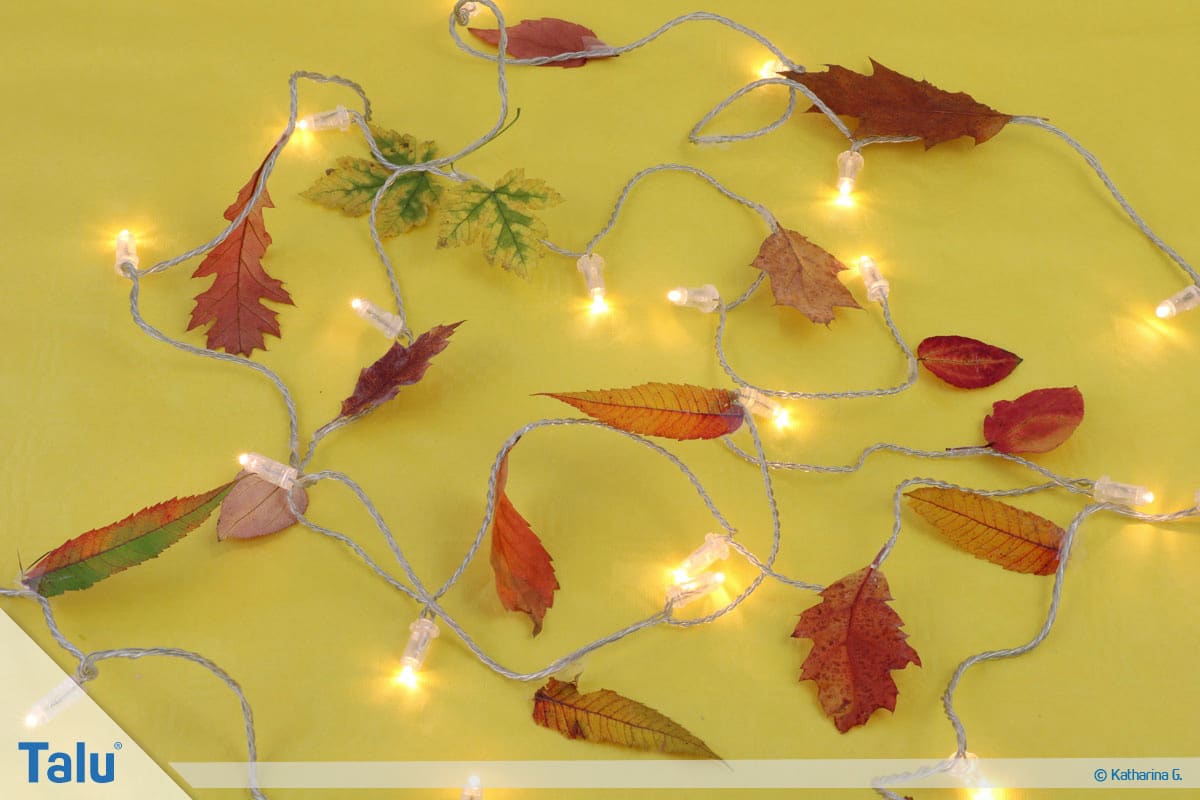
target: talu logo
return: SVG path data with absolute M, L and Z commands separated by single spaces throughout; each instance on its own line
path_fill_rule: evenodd
M 48 742 L 24 741 L 18 743 L 18 750 L 25 753 L 27 758 L 27 781 L 32 784 L 40 783 L 43 778 L 51 783 L 112 783 L 115 778 L 115 754 L 111 752 L 104 753 L 102 758 L 100 753 L 88 753 L 85 742 L 76 742 L 74 753 L 52 751 Z M 121 742 L 113 745 L 115 750 L 121 750 Z

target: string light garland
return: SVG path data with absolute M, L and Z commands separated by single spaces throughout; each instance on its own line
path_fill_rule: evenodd
M 720 310 L 715 342 L 718 360 L 735 384 L 754 452 L 748 453 L 726 438 L 727 447 L 760 470 L 772 522 L 771 552 L 762 560 L 734 539 L 735 532 L 690 469 L 675 455 L 643 437 L 590 420 L 543 420 L 524 426 L 510 437 L 496 458 L 489 477 L 487 509 L 477 535 L 460 565 L 436 592 L 425 588 L 380 514 L 363 490 L 347 476 L 332 471 L 303 473 L 319 440 L 345 422 L 336 419 L 316 432 L 301 458 L 296 408 L 284 383 L 270 368 L 241 357 L 197 348 L 169 337 L 143 320 L 139 309 L 140 281 L 218 246 L 243 220 L 263 192 L 278 157 L 295 130 L 360 130 L 378 161 L 392 172 L 375 197 L 369 219 L 371 235 L 389 278 L 397 312 L 393 313 L 357 297 L 351 304 L 355 312 L 390 338 L 409 336 L 399 285 L 378 233 L 379 201 L 401 175 L 424 171 L 455 181 L 469 180 L 452 165 L 497 136 L 508 114 L 507 65 L 531 65 L 625 53 L 649 43 L 670 29 L 691 21 L 715 21 L 754 38 L 776 56 L 762 70 L 803 72 L 762 36 L 727 18 L 701 11 L 676 18 L 631 45 L 528 59 L 507 59 L 504 16 L 492 1 L 456 2 L 449 19 L 451 36 L 463 51 L 495 62 L 500 80 L 501 110 L 496 124 L 475 142 L 447 157 L 406 165 L 388 163 L 369 128 L 370 104 L 360 86 L 347 79 L 306 72 L 295 72 L 290 79 L 291 105 L 287 127 L 263 165 L 249 202 L 222 233 L 206 244 L 141 271 L 134 235 L 122 230 L 116 240 L 115 271 L 131 281 L 131 312 L 134 322 L 151 337 L 189 353 L 253 368 L 277 386 L 290 420 L 290 459 L 285 464 L 251 452 L 238 458 L 242 468 L 285 490 L 331 480 L 348 488 L 364 506 L 387 543 L 408 581 L 392 576 L 348 536 L 313 523 L 300 512 L 290 491 L 286 495 L 289 510 L 308 529 L 342 542 L 382 579 L 420 605 L 422 614 L 411 625 L 396 681 L 415 688 L 431 643 L 439 635 L 438 618 L 490 669 L 513 680 L 539 680 L 579 660 L 582 656 L 659 623 L 687 627 L 709 623 L 739 606 L 767 577 L 813 593 L 825 588 L 774 571 L 782 535 L 770 472 L 779 469 L 845 473 L 860 470 L 871 453 L 889 451 L 922 458 L 1000 457 L 1043 475 L 1049 482 L 1011 490 L 971 490 L 986 496 L 1007 496 L 1056 489 L 1095 499 L 1073 518 L 1061 547 L 1052 598 L 1043 628 L 1029 643 L 1017 648 L 982 653 L 962 661 L 942 697 L 959 744 L 955 756 L 908 777 L 947 772 L 975 757 L 966 751 L 966 730 L 954 710 L 953 695 L 965 671 L 975 664 L 1029 652 L 1047 637 L 1057 615 L 1066 565 L 1080 525 L 1101 511 L 1144 522 L 1172 522 L 1195 514 L 1196 507 L 1166 514 L 1146 514 L 1132 510 L 1154 502 L 1154 494 L 1144 487 L 1101 479 L 1065 478 L 1022 458 L 983 448 L 927 452 L 882 443 L 865 449 L 855 465 L 831 466 L 767 460 L 754 418 L 759 415 L 786 427 L 787 411 L 776 399 L 837 399 L 886 396 L 908 389 L 916 379 L 916 358 L 892 321 L 888 304 L 890 286 L 871 257 L 860 257 L 856 266 L 869 300 L 880 304 L 885 323 L 908 363 L 908 378 L 898 386 L 846 392 L 800 392 L 757 387 L 736 376 L 725 357 L 722 342 L 728 313 L 743 304 L 763 283 L 761 274 L 735 301 L 724 303 L 715 285 L 670 290 L 669 302 L 709 313 Z M 537 429 L 584 424 L 617 433 L 663 456 L 683 473 L 726 534 L 711 533 L 676 569 L 662 609 L 526 674 L 508 670 L 485 653 L 439 602 L 466 571 L 494 519 L 500 464 L 519 439 Z M 910 140 L 914 137 L 872 137 L 856 140 L 832 111 L 802 83 L 764 76 L 720 103 L 693 128 L 689 138 L 698 143 L 745 140 L 771 132 L 793 113 L 797 94 L 807 97 L 852 144 L 837 157 L 839 198 L 850 198 L 864 165 L 862 146 Z M 63 636 L 45 598 L 30 591 L 0 589 L 0 596 L 38 601 L 54 639 L 79 662 L 77 675 L 58 686 L 26 715 L 28 725 L 42 725 L 83 694 L 80 683 L 96 676 L 95 663 L 110 658 L 175 657 L 198 663 L 220 678 L 241 700 L 251 767 L 251 797 L 263 800 L 253 769 L 257 757 L 252 714 L 240 687 L 227 673 L 198 654 L 165 648 L 82 652 Z M 735 193 L 707 174 L 686 165 L 662 164 L 637 173 L 623 189 L 607 225 L 579 254 L 546 241 L 552 251 L 577 259 L 595 314 L 607 309 L 604 260 L 591 249 L 614 226 L 630 190 L 642 178 L 661 171 L 685 171 L 697 175 L 723 195 L 758 212 L 773 233 L 779 226 L 772 213 Z M 721 137 L 701 137 L 698 132 L 728 105 L 749 91 L 776 84 L 788 88 L 789 106 L 781 118 L 755 132 Z M 758 574 L 738 596 L 700 618 L 678 619 L 673 613 L 724 586 L 725 574 L 708 568 L 737 552 Z M 299 118 L 297 88 L 300 79 L 341 85 L 357 93 L 364 105 L 361 113 L 341 107 Z M 1065 133 L 1036 118 L 1013 118 L 1014 123 L 1038 126 L 1064 140 L 1082 155 L 1145 235 L 1198 283 L 1200 278 L 1186 261 L 1159 239 L 1125 201 L 1094 157 Z M 479 52 L 463 42 L 455 26 L 466 25 L 483 6 L 493 13 L 501 30 L 498 55 Z M 918 485 L 962 489 L 952 483 L 914 477 L 899 485 L 893 497 L 894 529 L 871 565 L 881 565 L 896 544 L 901 528 L 900 498 L 904 489 Z M 1191 285 L 1158 306 L 1157 316 L 1166 319 L 1200 305 L 1200 285 Z M 462 790 L 462 800 L 482 800 L 481 781 L 473 775 Z M 888 786 L 907 776 L 887 776 L 874 784 L 881 796 L 899 800 Z

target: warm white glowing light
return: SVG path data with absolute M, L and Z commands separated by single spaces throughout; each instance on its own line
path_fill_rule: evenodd
M 1200 306 L 1200 286 L 1193 285 L 1187 287 L 1161 303 L 1156 307 L 1156 315 L 1161 319 L 1171 318 L 1182 312 L 1188 311 Z
M 293 486 L 299 474 L 297 469 L 285 464 L 273 460 L 259 454 L 250 452 L 239 455 L 238 460 L 243 469 L 270 483 L 287 490 Z
M 742 407 L 758 417 L 770 418 L 779 429 L 786 427 L 790 419 L 788 412 L 772 397 L 757 389 L 748 386 L 744 386 L 738 389 L 738 400 Z
M 309 122 L 307 118 L 302 118 L 297 121 L 296 127 L 300 130 L 305 131 L 309 130 Z
M 363 301 L 358 298 L 353 298 L 350 304 L 353 310 L 358 311 L 363 307 Z
M 610 309 L 603 290 L 598 290 L 592 294 L 592 302 L 589 309 L 591 314 L 595 315 L 607 313 Z
M 867 290 L 868 300 L 881 303 L 890 295 L 890 284 L 882 275 L 874 260 L 868 256 L 862 256 L 857 263 L 857 270 Z
M 481 779 L 477 776 L 470 776 L 461 794 L 461 800 L 483 800 L 483 792 L 481 786 Z
M 250 454 L 246 453 L 243 453 L 238 456 L 238 462 L 242 467 L 246 467 L 250 461 Z
M 704 572 L 692 579 L 681 583 L 673 584 L 667 588 L 666 597 L 668 603 L 675 609 L 681 608 L 702 597 L 708 595 L 719 588 L 725 580 L 725 575 L 721 573 Z
M 785 408 L 779 407 L 773 412 L 772 417 L 775 427 L 780 430 L 786 430 L 791 424 L 789 411 Z
M 1109 503 L 1131 507 L 1145 506 L 1153 503 L 1155 498 L 1154 493 L 1144 486 L 1122 483 L 1111 480 L 1108 476 L 1103 476 L 1093 485 L 1093 498 L 1100 503 Z
M 410 624 L 410 635 L 400 660 L 401 669 L 395 678 L 395 682 L 413 689 L 417 684 L 417 674 L 424 662 L 430 643 L 439 636 L 439 629 L 431 619 L 420 617 Z
M 717 288 L 709 283 L 699 287 L 692 288 L 684 287 L 677 287 L 668 292 L 667 299 L 675 305 L 694 308 L 705 313 L 709 313 L 715 310 L 720 304 L 720 297 Z
M 603 273 L 606 261 L 599 255 L 594 253 L 586 253 L 577 260 L 577 268 L 583 277 L 588 291 L 592 299 L 591 311 L 593 314 L 602 313 L 609 309 L 604 298 L 606 289 Z
M 676 305 L 682 305 L 685 295 L 685 291 L 680 289 L 674 289 L 668 292 L 667 297 L 670 302 Z
M 344 106 L 339 105 L 334 109 L 320 112 L 304 117 L 296 121 L 296 128 L 303 131 L 316 131 L 336 129 L 343 131 L 349 130 L 351 122 L 350 114 Z
M 66 709 L 80 700 L 84 695 L 82 688 L 72 678 L 67 677 L 29 709 L 23 719 L 25 726 L 31 728 L 40 727 L 56 717 Z
M 136 240 L 133 234 L 128 230 L 121 230 L 116 239 L 114 268 L 117 274 L 124 276 L 123 269 L 127 266 L 137 269 L 139 263 L 139 258 L 137 252 Z
M 416 687 L 418 683 L 416 671 L 413 667 L 406 665 L 398 672 L 394 678 L 394 682 L 400 685 L 403 685 L 411 689 Z
M 859 151 L 849 150 L 838 154 L 837 161 L 838 176 L 837 183 L 838 190 L 841 197 L 848 197 L 854 190 L 858 177 L 864 167 L 864 158 Z
M 707 568 L 717 561 L 727 559 L 729 552 L 729 543 L 731 539 L 730 535 L 711 533 L 706 534 L 705 543 L 689 554 L 674 572 L 675 584 L 684 584 L 703 573 Z
M 27 727 L 32 728 L 37 727 L 40 723 L 40 717 L 32 712 L 25 716 L 24 723 Z
M 787 66 L 781 59 L 771 59 L 763 62 L 759 68 L 758 72 L 759 78 L 766 79 L 777 77 L 779 73 L 789 70 Z
M 357 315 L 377 329 L 387 337 L 394 340 L 406 329 L 405 320 L 400 315 L 385 311 L 368 300 L 360 298 L 354 298 L 351 302 L 351 307 Z
M 678 568 L 673 571 L 673 579 L 676 584 L 682 584 L 690 580 L 691 576 L 687 570 L 680 568 Z

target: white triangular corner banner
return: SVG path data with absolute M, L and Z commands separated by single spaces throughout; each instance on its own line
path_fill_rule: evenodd
M 187 800 L 189 796 L 85 693 L 69 699 L 55 716 L 31 727 L 38 719 L 30 713 L 46 698 L 65 685 L 68 675 L 9 617 L 0 610 L 0 798 L 11 800 Z

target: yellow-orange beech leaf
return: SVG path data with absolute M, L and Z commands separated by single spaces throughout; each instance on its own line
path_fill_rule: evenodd
M 743 423 L 743 412 L 735 392 L 721 389 L 708 389 L 692 385 L 651 382 L 628 388 L 564 393 L 540 393 L 571 405 L 586 414 L 619 429 L 634 433 L 658 436 L 680 440 L 716 438 L 733 432 Z

